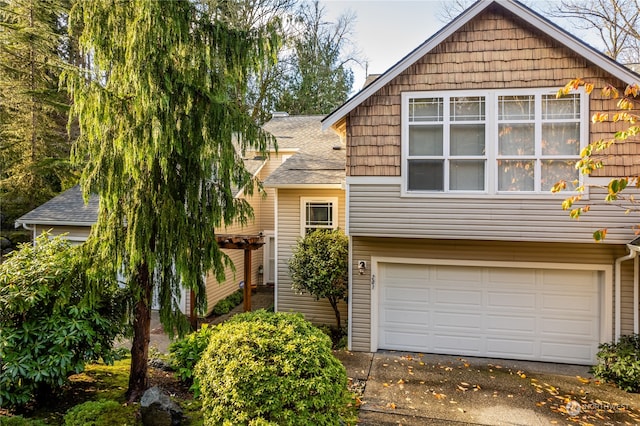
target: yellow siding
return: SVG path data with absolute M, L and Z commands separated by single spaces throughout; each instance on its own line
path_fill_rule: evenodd
M 300 223 L 301 219 L 300 204 L 301 197 L 338 197 L 338 205 L 339 227 L 345 230 L 345 195 L 343 190 L 322 190 L 278 189 L 278 218 L 277 259 L 276 310 L 280 312 L 288 312 L 293 311 L 303 313 L 308 320 L 314 323 L 335 325 L 335 317 L 332 309 L 326 300 L 317 301 L 309 295 L 297 295 L 291 289 L 291 280 L 288 269 L 288 261 L 300 235 Z M 346 304 L 341 304 L 340 309 L 343 323 L 346 324 L 348 313 Z
M 359 351 L 370 351 L 371 296 L 371 277 L 370 268 L 362 275 L 358 275 L 356 261 L 365 260 L 370 263 L 372 256 L 388 256 L 406 258 L 450 259 L 459 260 L 527 262 L 603 264 L 611 265 L 612 270 L 616 259 L 627 254 L 625 247 L 599 244 L 525 243 L 490 241 L 445 240 L 352 237 L 353 270 L 352 281 L 352 349 Z M 633 319 L 632 276 L 632 261 L 623 264 L 622 285 L 622 334 L 632 332 Z M 604 284 L 614 287 L 613 282 Z
M 79 241 L 87 239 L 91 230 L 91 227 L 83 227 L 65 226 L 53 225 L 49 226 L 45 225 L 36 225 L 36 236 L 46 231 L 50 232 L 50 236 L 56 236 L 64 234 L 67 234 L 66 237 L 74 241 Z

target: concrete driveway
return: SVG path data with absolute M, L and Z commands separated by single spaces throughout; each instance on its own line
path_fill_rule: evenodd
M 627 393 L 611 385 L 598 382 L 589 373 L 589 367 L 571 365 L 384 351 L 373 354 L 342 351 L 335 353 L 345 366 L 350 379 L 364 388 L 359 416 L 359 425 L 524 425 L 575 424 L 612 425 L 616 424 L 640 425 L 640 395 Z

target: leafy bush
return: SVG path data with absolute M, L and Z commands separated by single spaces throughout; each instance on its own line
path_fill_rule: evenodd
M 106 363 L 113 359 L 112 345 L 115 337 L 123 330 L 124 298 L 118 292 L 116 283 L 98 279 L 90 280 L 83 265 L 80 247 L 71 247 L 69 242 L 59 237 L 50 240 L 47 234 L 36 239 L 37 246 L 25 244 L 18 250 L 11 253 L 0 267 L 0 406 L 16 406 L 23 405 L 42 395 L 50 397 L 50 391 L 63 385 L 69 375 L 81 372 L 85 363 L 102 358 Z
M 200 393 L 199 382 L 194 376 L 194 369 L 196 364 L 200 359 L 204 351 L 207 347 L 215 327 L 209 327 L 208 324 L 202 324 L 201 329 L 190 334 L 184 338 L 173 343 L 169 347 L 172 365 L 176 371 L 179 378 L 184 382 L 191 384 L 191 390 L 197 398 Z
M 214 329 L 209 344 L 195 370 L 196 376 L 199 380 L 202 394 L 205 424 L 264 425 L 333 425 L 339 424 L 349 402 L 345 369 L 332 353 L 330 339 L 299 314 L 271 313 L 261 310 L 255 312 L 240 314 Z
M 341 318 L 338 305 L 341 299 L 346 301 L 348 281 L 348 237 L 339 229 L 329 231 L 324 229 L 318 229 L 299 239 L 288 265 L 292 281 L 292 289 L 301 294 L 307 292 L 319 299 L 326 298 L 335 312 L 337 330 L 341 328 Z
M 598 364 L 592 368 L 594 376 L 603 380 L 614 383 L 622 389 L 629 392 L 640 392 L 640 335 L 637 334 L 621 336 L 618 342 L 600 344 L 597 356 L 599 360 Z
M 135 414 L 134 407 L 126 407 L 113 400 L 102 400 L 98 401 L 89 401 L 71 408 L 64 417 L 64 426 L 110 426 L 133 425 L 137 422 Z
M 243 301 L 243 290 L 238 290 L 225 298 L 217 302 L 212 311 L 213 315 L 223 315 L 229 312 Z

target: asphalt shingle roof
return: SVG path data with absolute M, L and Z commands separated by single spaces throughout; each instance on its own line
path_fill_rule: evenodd
M 275 136 L 278 142 L 278 150 L 297 149 L 297 153 L 288 159 L 265 180 L 265 186 L 341 184 L 345 177 L 345 168 L 346 158 L 345 149 L 341 145 L 340 137 L 331 130 L 322 130 L 321 123 L 323 116 L 316 115 L 312 116 L 296 116 L 274 117 L 262 127 Z
M 62 193 L 19 218 L 16 222 L 16 226 L 23 224 L 30 224 L 34 223 L 38 224 L 61 225 L 89 226 L 96 222 L 99 200 L 97 196 L 91 196 L 87 204 L 84 203 L 81 188 L 77 185 Z

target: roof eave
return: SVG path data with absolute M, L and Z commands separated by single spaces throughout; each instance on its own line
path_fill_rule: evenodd
M 28 220 L 17 219 L 14 223 L 16 228 L 25 225 L 29 226 L 38 225 L 64 226 L 69 226 L 88 227 L 93 226 L 96 222 L 78 221 L 71 221 L 49 220 L 42 219 L 32 220 Z
M 304 189 L 344 189 L 342 183 L 328 184 L 307 184 L 297 183 L 287 184 L 283 183 L 279 184 L 275 183 L 277 184 L 264 185 L 265 187 L 281 189 L 297 189 L 295 188 Z

